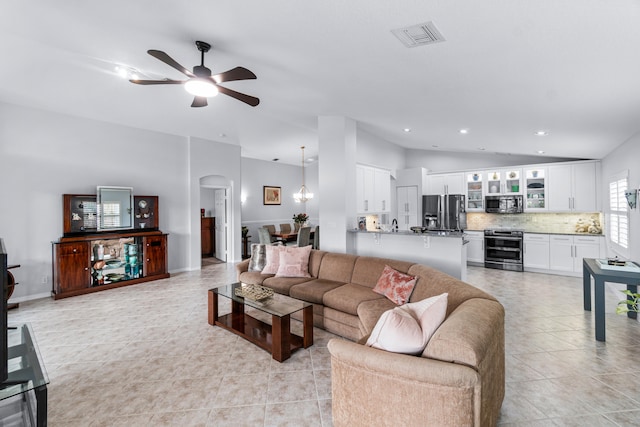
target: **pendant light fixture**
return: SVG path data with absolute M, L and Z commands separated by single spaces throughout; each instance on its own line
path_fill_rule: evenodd
M 304 152 L 305 146 L 301 146 L 302 154 L 302 185 L 299 191 L 293 196 L 296 203 L 303 203 L 313 198 L 314 195 L 306 188 L 305 183 L 305 165 Z

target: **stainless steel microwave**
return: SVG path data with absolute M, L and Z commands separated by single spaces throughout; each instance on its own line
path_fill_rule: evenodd
M 485 211 L 488 213 L 523 213 L 523 195 L 502 195 L 500 196 L 485 196 Z

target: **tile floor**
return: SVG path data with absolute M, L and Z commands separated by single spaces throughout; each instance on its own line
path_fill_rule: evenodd
M 267 353 L 230 333 L 207 324 L 207 289 L 231 282 L 236 275 L 232 264 L 208 265 L 200 271 L 176 274 L 169 279 L 56 301 L 46 299 L 22 303 L 19 309 L 10 312 L 10 322 L 31 322 L 51 381 L 49 388 L 49 426 L 331 426 L 330 358 L 325 344 L 333 335 L 316 328 L 314 347 L 294 353 L 291 359 L 281 364 L 273 361 Z M 506 307 L 507 387 L 499 426 L 640 426 L 640 324 L 614 313 L 619 294 L 613 287 L 607 291 L 607 343 L 599 343 L 594 340 L 593 314 L 582 310 L 581 279 L 530 273 L 518 273 L 470 267 L 468 281 L 496 296 Z

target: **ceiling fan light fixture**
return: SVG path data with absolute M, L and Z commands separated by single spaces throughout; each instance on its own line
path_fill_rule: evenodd
M 213 82 L 208 79 L 202 78 L 192 78 L 185 83 L 185 90 L 189 93 L 195 96 L 202 97 L 212 97 L 216 96 L 219 92 L 218 88 Z

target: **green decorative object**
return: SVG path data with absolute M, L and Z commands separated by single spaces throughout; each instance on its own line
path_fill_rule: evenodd
M 624 314 L 630 312 L 640 312 L 640 293 L 634 293 L 628 290 L 621 290 L 622 293 L 628 296 L 628 299 L 620 301 L 616 309 L 616 314 Z
M 293 219 L 295 223 L 302 224 L 306 223 L 308 221 L 309 217 L 306 213 L 297 213 L 299 214 L 294 214 Z

